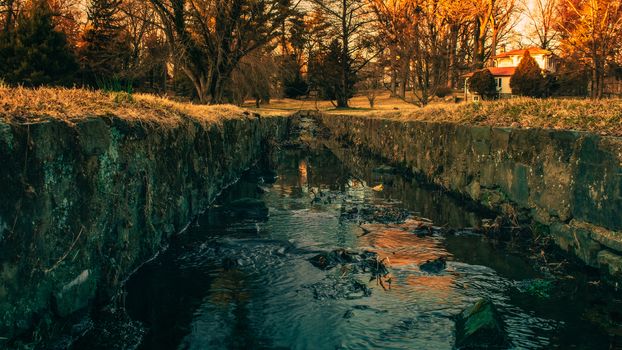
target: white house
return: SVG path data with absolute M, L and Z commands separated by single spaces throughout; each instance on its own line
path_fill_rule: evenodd
M 495 78 L 498 93 L 500 98 L 507 98 L 512 96 L 512 91 L 510 85 L 510 79 L 515 72 L 517 67 L 522 60 L 526 51 L 534 58 L 542 70 L 552 72 L 556 72 L 556 63 L 553 52 L 535 47 L 534 48 L 522 49 L 503 52 L 492 58 L 493 66 L 486 68 L 492 73 Z M 466 100 L 479 100 L 479 95 L 468 90 L 468 79 L 473 76 L 474 71 L 466 75 L 464 91 Z

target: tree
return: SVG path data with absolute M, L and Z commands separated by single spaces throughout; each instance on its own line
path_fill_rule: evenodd
M 481 68 L 486 60 L 486 57 L 490 59 L 496 55 L 497 45 L 518 23 L 519 18 L 516 14 L 518 9 L 516 0 L 471 0 L 472 7 L 471 12 L 473 15 L 474 24 L 473 37 L 473 64 L 474 68 Z M 488 46 L 489 50 L 486 50 Z
M 305 17 L 303 13 L 297 10 L 292 10 L 291 15 L 283 24 L 280 45 L 281 49 L 280 66 L 280 72 L 284 95 L 289 98 L 296 98 L 308 94 L 308 85 L 303 76 L 303 71 L 305 67 L 305 58 L 306 50 L 314 33 L 314 28 L 310 24 L 305 21 Z
M 238 66 L 242 58 L 267 44 L 278 36 L 283 21 L 289 14 L 290 0 L 150 0 L 161 21 L 176 63 L 193 83 L 200 101 L 204 103 L 221 103 L 231 99 L 231 96 L 227 96 L 232 73 Z
M 4 33 L 8 33 L 14 29 L 15 23 L 18 16 L 21 5 L 21 0 L 0 0 L 0 32 Z
M 414 28 L 414 41 L 412 62 L 411 64 L 412 68 L 413 92 L 415 97 L 421 106 L 427 105 L 440 87 L 446 86 L 448 69 L 445 52 L 448 33 L 444 19 L 438 16 L 439 8 L 439 2 L 435 0 L 419 0 L 415 10 L 416 16 L 416 20 Z
M 496 84 L 495 79 L 492 73 L 487 69 L 476 71 L 473 75 L 469 80 L 469 89 L 477 93 L 484 99 L 494 99 L 497 95 Z
M 578 57 L 591 71 L 591 95 L 593 99 L 603 98 L 604 80 L 608 65 L 615 61 L 616 57 L 622 49 L 622 44 L 620 40 L 622 36 L 622 0 L 561 0 L 559 7 L 560 17 L 558 24 L 561 35 L 561 41 L 563 52 Z
M 396 56 L 400 59 L 396 61 L 390 57 L 389 61 L 396 63 L 400 67 L 391 67 L 393 71 L 400 71 L 402 84 L 398 96 L 405 100 L 407 86 L 413 85 L 413 94 L 418 104 L 422 106 L 428 104 L 439 88 L 451 86 L 457 75 L 458 59 L 458 39 L 460 32 L 459 27 L 464 20 L 457 19 L 467 11 L 463 6 L 449 1 L 427 0 L 414 0 L 408 1 L 392 0 L 388 1 L 380 0 L 373 0 L 372 7 L 378 18 L 379 25 L 386 46 L 390 47 L 392 56 Z
M 366 30 L 368 25 L 374 21 L 367 1 L 355 0 L 311 0 L 325 15 L 332 25 L 333 31 L 333 38 L 338 41 L 341 51 L 339 59 L 338 75 L 340 79 L 339 84 L 335 85 L 339 90 L 335 91 L 334 98 L 336 99 L 338 107 L 348 107 L 348 100 L 351 96 L 352 83 L 356 80 L 355 74 L 360 70 L 376 55 L 370 54 L 372 47 L 372 37 L 373 32 Z M 331 43 L 331 48 L 336 48 Z
M 337 100 L 336 107 L 344 107 L 339 104 L 339 100 L 346 101 L 352 97 L 354 93 L 355 76 L 348 64 L 344 65 L 342 61 L 342 48 L 339 40 L 333 40 L 325 53 L 316 55 L 313 60 L 309 62 L 309 77 L 310 85 L 319 91 L 321 97 L 332 101 Z M 344 66 L 347 71 L 346 75 L 348 79 L 345 86 L 342 86 L 343 82 L 341 73 Z
M 529 38 L 534 44 L 543 49 L 552 50 L 557 47 L 559 36 L 556 26 L 557 18 L 558 14 L 557 9 L 559 5 L 559 0 L 522 0 L 523 4 L 524 12 L 528 18 L 532 33 Z
M 160 27 L 157 16 L 149 2 L 141 0 L 123 0 L 120 11 L 120 23 L 124 28 L 123 32 L 126 36 L 129 50 L 127 64 L 123 73 L 124 78 L 132 82 L 134 88 L 144 89 L 149 91 L 162 92 L 166 89 L 169 70 L 167 65 L 170 55 L 166 39 Z
M 510 81 L 510 86 L 512 89 L 512 93 L 515 94 L 532 97 L 545 97 L 547 88 L 545 76 L 543 75 L 542 70 L 536 61 L 530 54 L 528 50 L 525 50 L 525 53 L 515 72 Z
M 120 19 L 121 0 L 91 0 L 88 10 L 88 18 L 89 24 L 83 35 L 83 41 L 80 51 L 80 58 L 84 74 L 85 82 L 90 85 L 103 84 L 107 84 L 110 80 L 119 79 L 122 72 L 129 62 L 131 51 L 127 38 L 122 31 Z
M 558 88 L 555 94 L 561 96 L 579 96 L 584 97 L 588 96 L 588 85 L 590 78 L 589 72 L 583 64 L 578 59 L 568 56 L 562 59 L 555 74 L 557 81 Z
M 273 57 L 271 48 L 264 48 L 253 52 L 243 58 L 232 74 L 231 94 L 235 103 L 241 104 L 250 97 L 255 101 L 255 106 L 259 109 L 261 101 L 268 104 L 277 87 L 275 83 L 278 79 L 278 66 Z
M 383 78 L 383 68 L 379 64 L 374 62 L 368 65 L 365 69 L 361 70 L 359 79 L 357 83 L 357 90 L 363 93 L 369 102 L 370 108 L 374 108 L 376 99 L 383 86 L 382 82 Z
M 81 8 L 83 5 L 82 0 L 48 0 L 48 3 L 51 9 L 53 17 L 53 21 L 56 30 L 65 34 L 70 45 L 74 50 L 80 39 L 83 24 L 79 20 L 83 17 Z
M 27 86 L 54 85 L 68 85 L 77 66 L 73 54 L 68 46 L 65 34 L 55 30 L 52 18 L 52 12 L 46 0 L 36 0 L 28 13 L 21 12 L 17 19 L 15 31 L 6 33 L 0 34 L 0 77 L 12 84 L 23 84 Z
M 283 72 L 283 76 L 282 80 L 284 93 L 285 97 L 292 98 L 297 98 L 301 96 L 307 95 L 309 87 L 308 84 L 303 77 L 301 72 L 301 68 L 295 55 L 291 55 L 291 56 L 283 58 L 281 69 Z
M 416 37 L 415 28 L 417 21 L 417 14 L 420 10 L 414 1 L 390 0 L 372 0 L 371 7 L 375 14 L 380 32 L 383 44 L 389 50 L 389 54 L 386 60 L 391 70 L 391 92 L 402 99 L 406 99 L 406 92 L 411 80 L 411 63 L 414 53 L 414 49 Z M 399 91 L 398 88 L 398 79 L 399 81 Z

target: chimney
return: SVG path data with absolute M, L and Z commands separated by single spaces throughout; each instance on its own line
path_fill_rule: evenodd
M 500 44 L 500 53 L 505 53 L 506 51 L 506 44 L 502 44 L 501 46 Z

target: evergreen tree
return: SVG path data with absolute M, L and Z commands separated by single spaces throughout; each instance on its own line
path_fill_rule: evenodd
M 283 74 L 283 90 L 285 97 L 292 98 L 297 98 L 306 95 L 308 91 L 308 84 L 304 79 L 301 72 L 296 59 L 297 58 L 292 55 L 284 60 L 281 69 L 284 73 Z
M 492 73 L 488 69 L 484 69 L 479 71 L 475 72 L 469 81 L 469 89 L 477 93 L 484 99 L 490 99 L 494 98 L 497 94 L 496 85 L 494 77 Z
M 339 107 L 344 106 L 342 101 L 346 101 L 352 97 L 354 93 L 354 87 L 356 74 L 352 69 L 349 63 L 343 64 L 342 56 L 342 50 L 341 45 L 338 40 L 333 40 L 328 48 L 326 54 L 309 63 L 309 79 L 312 85 L 318 89 L 322 98 L 332 100 L 336 100 Z M 343 67 L 346 67 L 348 79 L 344 88 L 343 84 L 342 73 Z
M 45 85 L 66 85 L 70 84 L 77 65 L 72 52 L 68 45 L 65 34 L 55 30 L 52 18 L 52 12 L 46 0 L 37 0 L 28 13 L 23 13 L 18 17 L 15 31 L 11 31 L 0 34 L 0 78 L 11 84 L 23 84 L 30 87 Z
M 110 83 L 122 77 L 124 68 L 129 61 L 131 52 L 127 38 L 124 34 L 120 23 L 119 12 L 122 0 L 91 0 L 88 10 L 89 25 L 83 35 L 83 43 L 80 53 L 80 58 L 84 75 L 85 83 L 98 86 L 106 89 Z
M 542 70 L 534 58 L 530 55 L 527 49 L 523 57 L 510 81 L 510 85 L 512 89 L 513 94 L 532 97 L 545 97 L 547 89 L 547 85 L 546 80 L 542 73 Z

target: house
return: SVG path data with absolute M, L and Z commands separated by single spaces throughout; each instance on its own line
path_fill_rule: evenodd
M 511 78 L 522 59 L 526 51 L 531 55 L 542 69 L 549 72 L 555 72 L 557 67 L 555 57 L 551 51 L 535 47 L 525 49 L 513 50 L 501 53 L 492 58 L 492 66 L 487 67 L 495 78 L 498 93 L 500 98 L 510 98 L 512 94 L 510 83 Z M 479 95 L 468 90 L 468 79 L 473 76 L 474 72 L 465 75 L 465 83 L 464 88 L 465 100 L 479 101 Z

